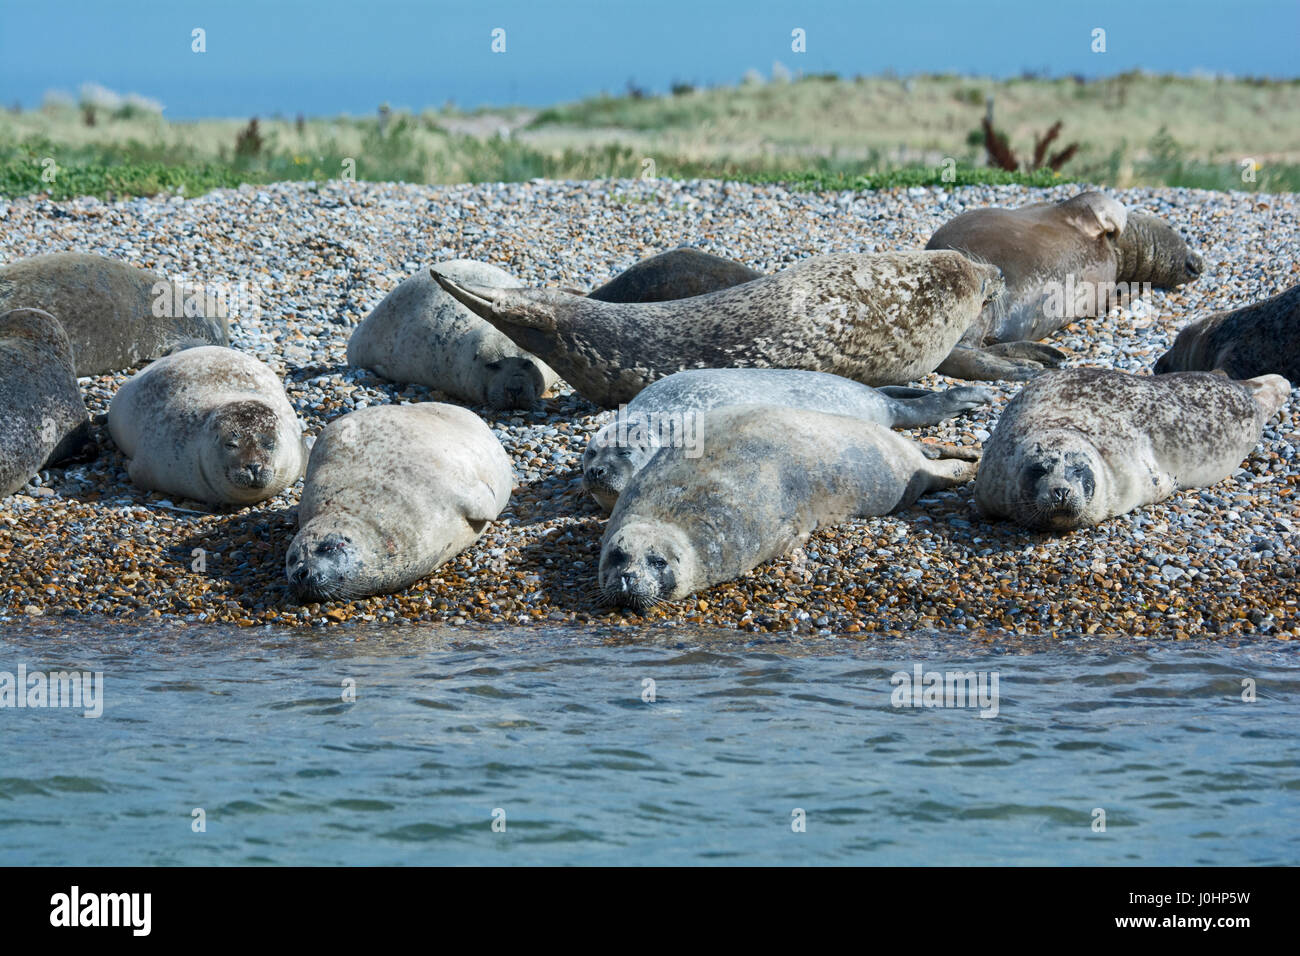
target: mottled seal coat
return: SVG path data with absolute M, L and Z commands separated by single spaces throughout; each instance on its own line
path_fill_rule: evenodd
M 76 457 L 85 457 L 92 448 L 87 411 L 77 384 L 70 344 L 59 322 L 49 313 L 36 309 L 11 309 L 0 316 L 0 497 L 6 497 L 24 486 L 40 469 Z
M 89 376 L 130 368 L 186 345 L 229 345 L 229 324 L 225 317 L 175 315 L 178 300 L 184 305 L 184 292 L 178 295 L 177 286 L 155 274 L 105 257 L 79 253 L 55 253 L 25 259 L 0 267 L 0 311 L 21 307 L 40 308 L 52 314 L 61 322 L 71 345 L 78 376 Z
M 1279 376 L 1269 375 L 1238 382 L 1219 375 L 1196 372 L 1144 377 L 1112 370 L 1076 369 L 1043 373 L 1025 386 L 1003 412 L 984 451 L 975 488 L 976 503 L 988 516 L 1012 520 L 1034 530 L 1068 532 L 1170 497 L 1178 489 L 1211 485 L 1230 475 L 1257 444 L 1266 421 L 1288 400 L 1289 383 Z
M 633 475 L 647 462 L 657 448 L 678 440 L 707 440 L 712 431 L 706 411 L 726 406 L 758 404 L 832 412 L 892 428 L 931 425 L 993 401 L 992 393 L 983 388 L 961 387 L 939 392 L 889 387 L 880 390 L 828 373 L 783 369 L 709 369 L 678 372 L 649 385 L 588 441 L 583 458 L 584 488 L 607 512 Z
M 874 422 L 807 410 L 750 405 L 714 410 L 701 457 L 689 459 L 681 448 L 663 448 L 636 474 L 616 503 L 602 542 L 598 580 L 603 598 L 618 605 L 642 609 L 736 577 L 804 543 L 814 529 L 860 516 L 883 515 L 907 506 L 927 491 L 968 482 L 977 467 L 971 460 L 929 460 L 918 445 Z
M 307 458 L 301 427 L 277 375 L 254 357 L 227 348 L 207 346 L 188 349 L 156 360 L 125 383 L 113 398 L 107 418 L 112 438 L 129 460 L 128 475 L 140 487 L 214 504 L 247 505 L 270 498 L 297 481 Z
M 589 294 L 588 298 L 600 301 L 622 303 L 667 301 L 701 295 L 742 284 L 764 275 L 738 262 L 688 247 L 679 247 L 650 257 L 637 263 Z
M 464 307 L 439 287 L 428 270 L 423 270 L 400 283 L 369 314 L 354 331 L 348 345 L 347 358 L 350 366 L 367 368 L 392 381 L 425 385 L 464 401 L 499 408 L 530 408 L 557 379 L 556 373 L 536 357 L 519 349 L 510 339 Z M 519 282 L 498 267 L 470 260 L 451 260 L 432 267 L 464 284 L 495 288 L 519 288 Z
M 1002 291 L 997 268 L 975 263 L 958 253 L 945 251 L 814 256 L 778 273 L 705 295 L 653 303 L 607 303 L 554 290 L 502 290 L 466 285 L 433 273 L 445 289 L 524 348 L 546 360 L 582 397 L 607 408 L 627 402 L 649 383 L 686 368 L 764 367 L 825 371 L 872 385 L 902 384 L 932 371 L 951 350 L 987 301 Z
M 1156 374 L 1178 371 L 1205 370 L 1223 370 L 1230 378 L 1241 379 L 1272 373 L 1279 374 L 1291 381 L 1300 381 L 1300 284 L 1277 295 L 1239 309 L 1216 313 L 1193 322 L 1179 332 L 1172 346 L 1156 363 Z
M 405 406 L 382 406 L 358 410 L 330 423 L 317 439 L 311 454 L 298 513 L 299 531 L 288 550 L 286 570 L 291 589 L 303 603 L 358 597 L 400 590 L 419 580 L 473 543 L 507 504 L 514 480 L 509 457 L 486 424 L 470 410 L 438 402 Z
M 1037 203 L 1014 209 L 985 208 L 964 212 L 938 229 L 927 243 L 926 249 L 953 249 L 1001 268 L 1006 288 L 1002 295 L 991 301 L 962 339 L 963 347 L 1039 340 L 1086 315 L 1102 314 L 1118 301 L 1115 284 L 1150 284 L 1167 289 L 1193 280 L 1204 269 L 1201 257 L 1189 250 L 1183 238 L 1160 218 L 1130 209 L 1099 192 L 1090 191 L 1057 203 Z M 957 353 L 945 373 L 975 378 L 963 360 L 969 353 Z M 1076 296 L 1076 291 L 1092 291 L 1092 299 Z M 1008 358 L 1020 357 L 1014 349 L 1005 352 Z

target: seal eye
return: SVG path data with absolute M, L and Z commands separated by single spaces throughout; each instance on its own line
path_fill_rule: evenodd
M 628 556 L 622 549 L 614 548 L 609 552 L 608 557 L 609 561 L 614 564 L 621 564 L 627 561 Z
M 500 361 L 487 362 L 485 367 L 489 370 L 494 371 L 498 371 L 501 369 L 502 365 Z
M 1027 468 L 1025 472 L 1026 479 L 1031 482 L 1035 482 L 1041 479 L 1048 473 L 1048 469 L 1040 464 L 1034 464 Z
M 232 450 L 237 450 L 239 447 L 239 443 L 234 440 L 226 440 L 223 444 L 225 448 Z
M 647 563 L 653 568 L 657 570 L 661 570 L 667 567 L 668 562 L 662 557 L 658 555 L 652 554 L 647 557 Z

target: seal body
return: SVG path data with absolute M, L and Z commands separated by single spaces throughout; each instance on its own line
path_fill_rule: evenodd
M 1026 385 L 1005 409 L 985 449 L 975 487 L 975 500 L 984 513 L 1042 531 L 1066 531 L 1096 524 L 1105 519 L 1165 499 L 1179 489 L 1211 485 L 1230 475 L 1257 444 L 1266 421 L 1288 400 L 1289 383 L 1275 374 L 1238 382 L 1219 375 L 1195 372 L 1146 377 L 1099 368 L 1045 372 Z
M 214 504 L 248 505 L 274 496 L 300 478 L 307 457 L 300 424 L 274 371 L 253 357 L 227 348 L 207 346 L 183 350 L 155 361 L 128 380 L 115 395 L 108 413 L 109 430 L 116 444 L 129 459 L 128 474 L 141 487 Z
M 1090 191 L 1060 202 L 1033 204 L 1014 209 L 987 208 L 964 212 L 941 227 L 930 237 L 926 249 L 954 249 L 1000 268 L 1006 284 L 1005 292 L 991 302 L 963 340 L 971 346 L 1041 339 L 1080 318 L 1103 314 L 1113 305 L 1140 291 L 1144 283 L 1166 289 L 1192 280 L 1203 270 L 1203 262 L 1172 227 L 1152 215 L 1130 210 L 1100 192 Z
M 1270 373 L 1279 374 L 1291 381 L 1300 381 L 1300 285 L 1296 285 L 1278 295 L 1239 309 L 1216 313 L 1191 323 L 1179 332 L 1172 346 L 1157 362 L 1154 371 L 1158 374 L 1176 371 L 1205 370 L 1222 370 L 1231 378 L 1249 378 Z
M 55 253 L 25 259 L 0 267 L 0 312 L 19 307 L 40 308 L 56 316 L 70 340 L 77 376 L 90 376 L 133 367 L 181 347 L 206 344 L 229 345 L 229 325 L 226 317 L 205 315 L 207 303 L 198 308 L 198 298 L 188 302 L 183 288 L 153 273 L 102 256 L 78 253 Z
M 691 370 L 676 373 L 650 384 L 588 441 L 583 458 L 584 487 L 607 512 L 627 483 L 660 447 L 677 443 L 691 451 L 713 434 L 706 411 L 727 406 L 757 404 L 830 412 L 893 428 L 934 424 L 992 401 L 992 394 L 984 388 L 960 387 L 936 393 L 915 389 L 877 389 L 832 374 L 799 370 L 750 368 Z
M 781 272 L 712 293 L 664 302 L 608 303 L 553 290 L 498 290 L 461 284 L 435 273 L 442 287 L 508 335 L 521 347 L 539 355 L 585 398 L 606 408 L 627 402 L 649 383 L 686 368 L 792 368 L 830 372 L 870 385 L 901 384 L 932 371 L 951 350 L 988 301 L 1002 290 L 997 267 L 974 263 L 958 252 L 943 251 L 813 256 Z
M 49 313 L 36 309 L 13 309 L 0 316 L 0 498 L 21 489 L 40 469 L 74 457 L 83 457 L 92 448 L 87 411 L 76 381 L 71 348 L 59 322 Z
M 299 531 L 288 550 L 286 570 L 291 588 L 302 602 L 348 599 L 400 590 L 419 580 L 473 543 L 507 504 L 514 480 L 509 457 L 486 424 L 468 409 L 440 403 L 364 408 L 331 422 L 318 437 L 311 454 L 298 513 Z
M 463 401 L 501 408 L 527 408 L 536 404 L 558 376 L 540 360 L 518 348 L 510 339 L 467 309 L 439 287 L 427 269 L 405 279 L 372 310 L 352 334 L 347 351 L 348 365 L 367 368 L 392 381 L 430 386 Z M 491 265 L 468 260 L 453 260 L 437 264 L 433 267 L 463 283 L 495 288 L 516 288 L 520 284 L 505 272 Z
M 760 278 L 763 274 L 738 262 L 687 247 L 679 247 L 642 260 L 589 294 L 588 298 L 600 301 L 621 303 L 666 301 L 702 295 Z
M 700 456 L 691 459 L 681 448 L 662 448 L 631 481 L 615 505 L 602 542 L 598 581 L 605 600 L 639 610 L 736 577 L 804 543 L 814 529 L 859 516 L 882 515 L 909 505 L 926 491 L 955 485 L 973 478 L 976 465 L 970 460 L 927 459 L 920 446 L 874 422 L 807 410 L 750 405 L 718 409 L 710 414 L 710 433 Z

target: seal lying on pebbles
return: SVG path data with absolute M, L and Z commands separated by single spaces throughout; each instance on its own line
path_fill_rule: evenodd
M 1231 378 L 1247 378 L 1270 373 L 1280 374 L 1292 381 L 1300 381 L 1300 284 L 1277 295 L 1239 309 L 1212 314 L 1190 324 L 1179 332 L 1172 346 L 1156 363 L 1155 372 L 1159 374 L 1177 371 L 1204 370 L 1222 370 Z
M 427 269 L 405 279 L 380 302 L 353 332 L 346 351 L 349 366 L 367 368 L 392 381 L 430 386 L 463 401 L 500 408 L 531 408 L 557 379 L 555 372 L 535 357 L 519 349 L 510 339 L 464 307 L 439 287 Z M 517 288 L 521 284 L 498 267 L 470 260 L 453 260 L 436 264 L 433 268 L 464 284 L 494 288 Z
M 372 407 L 353 412 L 328 424 L 312 450 L 298 513 L 299 531 L 288 551 L 286 569 L 290 586 L 302 603 L 354 598 L 399 590 L 419 580 L 473 543 L 506 505 L 514 484 L 510 460 L 497 438 L 479 417 L 467 409 L 438 402 L 413 405 Z
M 873 422 L 801 409 L 749 405 L 718 409 L 709 415 L 709 433 L 698 458 L 688 458 L 683 448 L 662 448 L 631 481 L 615 505 L 602 542 L 598 581 L 605 601 L 640 610 L 734 578 L 804 543 L 814 529 L 856 517 L 888 514 L 910 504 L 927 491 L 954 486 L 973 478 L 977 466 L 972 460 L 928 459 L 921 446 Z
M 820 411 L 826 410 L 892 428 L 931 425 L 993 401 L 992 393 L 983 388 L 959 387 L 940 392 L 891 387 L 880 390 L 828 373 L 783 369 L 707 369 L 678 372 L 649 385 L 588 441 L 583 458 L 584 488 L 608 512 L 627 483 L 661 446 L 679 443 L 692 450 L 709 432 L 702 412 L 726 406 L 760 404 Z
M 974 263 L 957 252 L 942 251 L 868 255 L 846 254 L 811 257 L 778 273 L 705 295 L 656 303 L 607 303 L 554 290 L 504 290 L 463 284 L 434 272 L 437 281 L 461 302 L 510 336 L 517 344 L 544 359 L 583 397 L 606 408 L 625 403 L 651 382 L 687 368 L 764 367 L 826 371 L 870 385 L 904 384 L 934 369 L 1002 286 L 997 267 Z
M 6 497 L 24 486 L 40 469 L 76 457 L 84 457 L 95 447 L 90 435 L 87 411 L 76 381 L 71 348 L 62 327 L 52 315 L 39 309 L 12 309 L 0 316 L 0 497 Z
M 929 239 L 926 249 L 952 249 L 1001 268 L 1006 286 L 1004 293 L 989 303 L 979 319 L 962 338 L 963 347 L 991 346 L 981 355 L 960 351 L 939 372 L 960 377 L 1005 377 L 997 359 L 1049 359 L 1054 349 L 1035 357 L 1031 340 L 1039 340 L 1080 318 L 1099 315 L 1142 291 L 1142 285 L 1170 288 L 1193 280 L 1203 270 L 1203 261 L 1174 229 L 1157 217 L 1127 208 L 1101 193 L 1090 190 L 1062 202 L 1033 204 L 1014 209 L 985 208 L 964 212 L 938 229 Z
M 300 424 L 275 373 L 255 358 L 227 348 L 207 346 L 183 350 L 155 361 L 128 380 L 114 396 L 107 415 L 110 434 L 129 460 L 128 475 L 138 486 L 213 504 L 247 505 L 270 498 L 295 482 L 301 475 L 307 457 Z
M 190 311 L 183 288 L 150 272 L 105 257 L 79 253 L 54 253 L 25 259 L 0 267 L 0 312 L 19 307 L 40 308 L 54 315 L 62 324 L 71 346 L 78 376 L 90 376 L 130 368 L 186 345 L 229 345 L 229 329 L 226 317 L 177 314 Z
M 1237 382 L 1220 375 L 1196 372 L 1144 377 L 1100 368 L 1046 372 L 1026 385 L 1003 412 L 985 449 L 975 488 L 976 503 L 988 516 L 1013 520 L 1035 530 L 1068 532 L 1170 497 L 1178 489 L 1211 485 L 1230 475 L 1258 443 L 1265 423 L 1287 402 L 1290 386 L 1286 379 L 1272 374 Z
M 621 303 L 654 302 L 692 297 L 739 285 L 765 275 L 738 262 L 688 247 L 680 247 L 648 258 L 637 263 L 591 293 L 586 297 L 600 301 Z

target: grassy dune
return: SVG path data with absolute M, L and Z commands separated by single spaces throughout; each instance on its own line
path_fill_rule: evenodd
M 938 183 L 1079 181 L 1118 186 L 1143 184 L 1268 191 L 1300 191 L 1300 83 L 1131 74 L 1088 83 L 1067 78 L 994 81 L 968 77 L 862 78 L 850 81 L 824 77 L 703 90 L 679 89 L 677 95 L 598 97 L 537 112 L 512 109 L 460 113 L 453 110 L 308 120 L 259 119 L 257 143 L 247 136 L 248 119 L 172 122 L 142 110 L 98 112 L 91 127 L 79 108 L 68 106 L 0 115 L 0 195 L 147 195 L 167 190 L 193 195 L 214 187 L 275 181 L 338 179 L 350 170 L 357 179 L 433 183 L 654 176 L 790 181 L 805 188 L 869 188 Z M 1058 119 L 1065 125 L 1053 150 L 1077 141 L 1080 150 L 1061 172 L 1008 173 L 986 167 L 979 125 L 992 96 L 996 126 L 1021 158 L 1031 155 L 1037 137 Z M 1244 163 L 1252 164 L 1254 182 L 1242 179 Z

